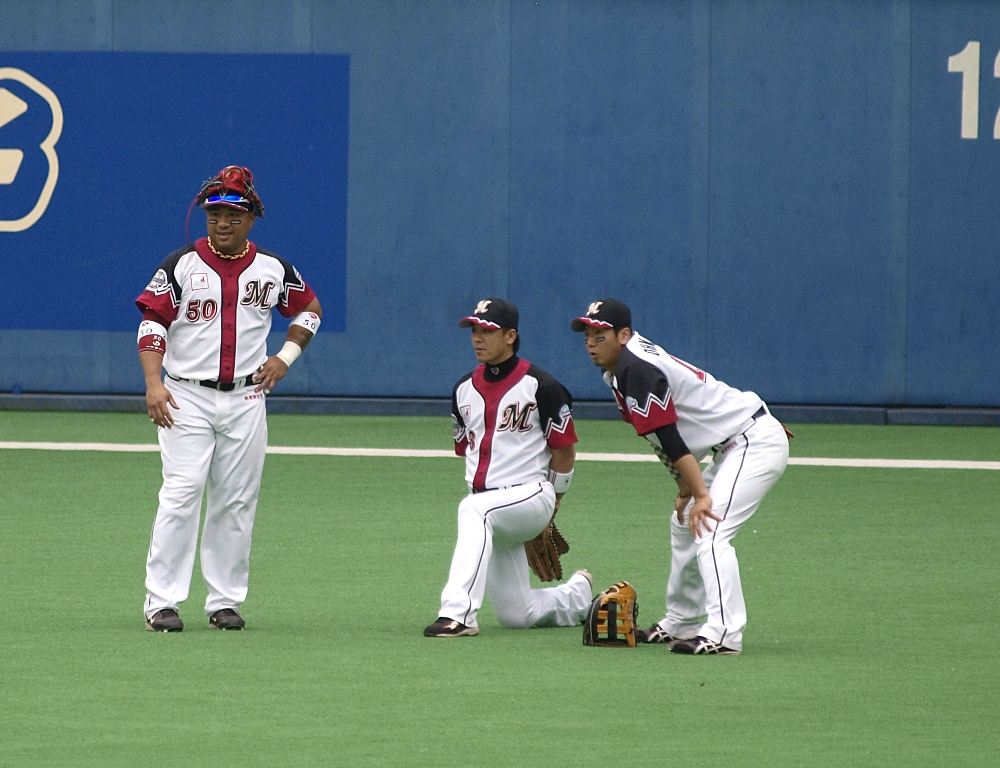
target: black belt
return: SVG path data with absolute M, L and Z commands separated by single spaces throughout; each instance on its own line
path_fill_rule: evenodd
M 501 487 L 493 488 L 472 489 L 472 494 L 476 494 L 484 492 L 493 491 L 515 487 L 522 485 L 522 483 L 519 483 Z
M 176 377 L 167 373 L 168 378 L 177 381 L 182 381 L 224 392 L 227 392 L 253 384 L 252 375 L 240 378 L 235 380 L 231 383 L 226 383 L 213 380 L 195 380 Z
M 713 454 L 717 453 L 726 445 L 738 435 L 734 435 L 709 448 Z M 769 414 L 766 404 L 761 406 L 759 410 L 752 415 L 751 419 L 754 421 L 764 416 Z M 747 425 L 747 429 L 753 425 Z

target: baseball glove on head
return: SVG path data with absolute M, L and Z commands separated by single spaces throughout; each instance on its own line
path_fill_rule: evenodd
M 204 182 L 196 198 L 196 203 L 200 208 L 213 204 L 221 204 L 244 208 L 259 217 L 264 216 L 264 207 L 254 187 L 253 175 L 247 167 L 227 166 L 214 176 Z
M 547 527 L 534 539 L 524 542 L 524 547 L 529 565 L 542 582 L 562 579 L 562 568 L 559 556 L 568 553 L 570 548 L 568 543 L 552 521 Z
M 638 617 L 637 591 L 627 582 L 623 581 L 615 584 L 595 597 L 592 602 L 584 624 L 583 644 L 590 646 L 635 647 L 636 643 L 635 631 Z

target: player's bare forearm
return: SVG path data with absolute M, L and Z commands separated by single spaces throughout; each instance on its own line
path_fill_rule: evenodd
M 289 366 L 280 358 L 276 356 L 270 356 L 252 378 L 257 385 L 254 391 L 259 392 L 263 390 L 266 394 L 270 394 L 277 382 L 281 380 L 287 373 Z M 294 343 L 304 350 L 314 335 L 311 331 L 299 325 L 290 325 L 285 341 Z M 322 318 L 322 311 L 318 299 L 314 298 L 303 310 L 303 312 L 312 312 Z
M 145 350 L 139 353 L 140 363 L 143 370 L 146 386 L 146 395 L 147 411 L 151 421 L 161 427 L 172 428 L 174 421 L 169 407 L 179 408 L 170 391 L 164 386 L 162 379 L 162 367 L 163 355 L 157 352 Z
M 293 325 L 288 328 L 287 340 L 296 343 L 300 348 L 304 350 L 314 335 L 310 330 L 298 325 Z M 314 298 L 303 310 L 303 312 L 312 312 L 322 318 L 322 312 L 320 303 L 318 299 Z
M 162 377 L 163 354 L 146 350 L 138 352 L 140 363 L 142 368 L 147 389 L 152 382 L 157 382 L 162 384 L 161 375 Z
M 576 454 L 575 445 L 571 445 L 566 447 L 551 450 L 552 455 L 549 465 L 553 471 L 561 473 L 567 473 L 573 470 L 575 462 Z
M 255 393 L 263 390 L 266 394 L 270 394 L 277 382 L 284 378 L 288 371 L 289 367 L 282 359 L 274 355 L 267 358 L 264 364 L 253 376 L 253 381 L 257 383 Z M 304 350 L 314 334 L 301 326 L 294 325 L 289 328 L 286 340 L 294 343 Z
M 719 520 L 712 510 L 713 503 L 702 475 L 700 465 L 692 454 L 687 454 L 677 459 L 674 463 L 680 475 L 678 485 L 682 492 L 687 491 L 693 497 L 694 501 L 688 513 L 688 526 L 692 534 L 696 537 L 701 537 L 703 527 L 706 532 L 712 532 L 708 520 Z M 683 523 L 683 510 L 687 503 L 680 504 L 681 498 L 675 506 L 679 522 Z

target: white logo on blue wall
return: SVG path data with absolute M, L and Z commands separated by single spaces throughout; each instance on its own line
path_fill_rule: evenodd
M 40 96 L 49 106 L 52 116 L 51 130 L 39 146 L 48 161 L 48 170 L 45 182 L 37 200 L 32 208 L 26 215 L 16 219 L 0 219 L 0 232 L 17 232 L 25 230 L 36 224 L 46 210 L 57 182 L 59 172 L 58 157 L 54 149 L 63 128 L 63 114 L 61 105 L 54 92 L 38 80 L 22 70 L 11 67 L 0 67 L 0 129 L 26 112 L 28 108 L 27 103 L 1 85 L 4 80 L 19 82 Z M 3 147 L 0 132 L 0 185 L 9 185 L 15 182 L 25 153 L 21 148 Z

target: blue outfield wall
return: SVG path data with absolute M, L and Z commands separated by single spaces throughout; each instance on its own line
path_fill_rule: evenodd
M 253 167 L 267 211 L 253 239 L 292 260 L 318 291 L 326 313 L 320 333 L 280 387 L 287 395 L 441 397 L 474 364 L 466 333 L 455 324 L 481 297 L 503 296 L 519 304 L 524 355 L 557 375 L 583 401 L 608 397 L 568 322 L 596 297 L 615 296 L 632 304 L 636 329 L 720 378 L 780 404 L 1000 407 L 1000 266 L 993 223 L 1000 200 L 1000 79 L 994 75 L 1000 43 L 1000 3 L 963 1 L 645 0 L 438 2 L 338 1 L 175 3 L 115 0 L 0 0 L 0 301 L 0 392 L 141 393 L 135 349 L 135 298 L 164 256 L 184 243 L 184 218 L 201 181 L 231 161 Z M 51 175 L 53 153 L 59 172 L 44 212 L 25 226 Z M 46 150 L 56 112 L 62 117 L 61 136 Z M 190 235 L 202 235 L 205 217 L 195 210 Z M 285 322 L 276 318 L 272 349 L 279 348 Z

